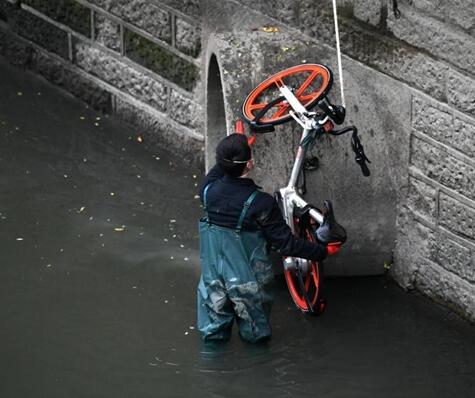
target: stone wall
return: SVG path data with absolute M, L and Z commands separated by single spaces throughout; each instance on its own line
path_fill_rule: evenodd
M 336 205 L 340 221 L 347 227 L 350 238 L 348 245 L 350 256 L 342 252 L 339 259 L 329 260 L 330 273 L 381 273 L 385 262 L 396 280 L 405 288 L 416 288 L 470 318 L 475 320 L 475 241 L 473 232 L 475 212 L 475 117 L 475 1 L 469 0 L 452 2 L 415 0 L 399 0 L 400 19 L 394 16 L 392 1 L 380 0 L 353 1 L 339 0 L 340 33 L 346 83 L 348 120 L 360 127 L 363 142 L 369 156 L 373 160 L 371 181 L 361 181 L 340 151 L 345 148 L 336 143 L 320 142 L 321 150 L 313 151 L 320 158 L 320 170 L 327 175 L 316 174 L 309 177 L 310 188 L 308 197 L 317 203 L 329 192 Z M 212 50 L 221 55 L 220 65 L 227 78 L 223 79 L 228 120 L 227 125 L 239 115 L 238 97 L 272 72 L 300 62 L 323 62 L 336 71 L 333 18 L 330 1 L 229 1 L 225 4 L 209 1 L 204 9 L 205 39 L 208 29 Z M 260 175 L 268 191 L 282 184 L 281 176 L 289 172 L 291 154 L 282 148 L 296 146 L 295 138 L 282 138 L 261 138 L 265 145 L 256 148 L 258 156 L 265 159 Z M 265 25 L 276 26 L 279 32 L 262 37 L 256 33 Z M 249 72 L 244 78 L 232 68 L 247 68 Z M 259 57 L 246 59 L 246 52 L 259 53 Z M 292 133 L 291 127 L 278 132 Z
M 475 0 L 397 0 L 401 18 L 395 18 L 392 0 L 338 0 L 338 4 L 348 122 L 358 126 L 367 153 L 372 162 L 372 178 L 364 179 L 353 161 L 347 139 L 322 140 L 311 153 L 320 160 L 318 172 L 308 175 L 308 199 L 317 204 L 323 199 L 332 198 L 340 221 L 347 229 L 350 238 L 339 256 L 326 262 L 329 274 L 379 274 L 390 268 L 393 276 L 404 287 L 418 289 L 475 320 L 475 186 Z M 113 113 L 147 138 L 198 164 L 203 164 L 205 146 L 209 165 L 218 139 L 232 129 L 244 97 L 255 85 L 272 73 L 297 63 L 314 62 L 327 64 L 336 74 L 331 99 L 340 100 L 331 0 L 23 0 L 0 0 L 0 54 L 12 63 L 32 70 L 103 111 Z M 285 182 L 298 141 L 297 129 L 289 124 L 279 128 L 276 134 L 259 138 L 256 144 L 256 177 L 270 193 Z M 277 26 L 276 32 L 262 31 L 263 26 Z
M 14 1 L 0 0 L 0 54 L 13 63 L 32 70 L 103 111 L 113 113 L 120 119 L 133 127 L 134 134 L 139 134 L 148 142 L 162 146 L 198 165 L 203 162 L 203 146 L 202 109 L 200 101 L 200 20 L 195 18 L 196 10 L 192 7 L 185 7 L 186 2 L 109 0 L 30 0 Z

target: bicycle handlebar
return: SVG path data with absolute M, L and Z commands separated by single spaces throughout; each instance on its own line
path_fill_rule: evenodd
M 334 130 L 328 133 L 336 136 L 344 134 L 348 132 L 352 132 L 351 145 L 353 150 L 355 154 L 355 160 L 358 164 L 362 170 L 362 174 L 366 177 L 370 176 L 371 173 L 366 163 L 366 162 L 371 163 L 365 154 L 363 146 L 358 136 L 358 132 L 356 126 L 349 126 L 339 130 Z

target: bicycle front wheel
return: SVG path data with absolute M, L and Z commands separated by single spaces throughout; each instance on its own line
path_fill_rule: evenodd
M 286 86 L 292 89 L 296 97 L 301 103 L 308 110 L 315 106 L 319 99 L 323 98 L 328 93 L 332 86 L 333 80 L 332 73 L 326 66 L 318 64 L 301 64 L 281 71 L 271 76 L 259 84 L 248 96 L 245 100 L 242 107 L 242 112 L 245 119 L 250 123 L 254 121 L 258 124 L 268 124 L 277 125 L 283 123 L 292 119 L 290 112 L 292 108 L 279 91 L 279 87 Z

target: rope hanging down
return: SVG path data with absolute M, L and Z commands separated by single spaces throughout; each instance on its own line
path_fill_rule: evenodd
M 341 57 L 341 55 L 339 33 L 338 23 L 337 10 L 336 0 L 332 0 L 333 4 L 333 9 L 335 29 L 336 43 L 337 54 L 338 62 L 338 67 L 340 83 L 341 97 L 341 104 L 345 107 L 344 89 L 343 76 Z

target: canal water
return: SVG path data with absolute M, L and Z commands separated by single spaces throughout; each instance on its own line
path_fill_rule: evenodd
M 32 75 L 0 62 L 0 397 L 214 397 L 475 397 L 475 328 L 446 309 L 415 293 L 406 293 L 385 277 L 327 279 L 328 310 L 320 319 L 303 316 L 294 307 L 282 281 L 277 281 L 277 295 L 272 317 L 273 339 L 265 345 L 250 345 L 241 341 L 235 332 L 228 344 L 206 345 L 200 342 L 195 325 L 195 291 L 199 274 L 197 223 L 201 210 L 196 195 L 201 171 L 183 165 L 180 159 L 150 148 L 138 129 L 124 127 Z

